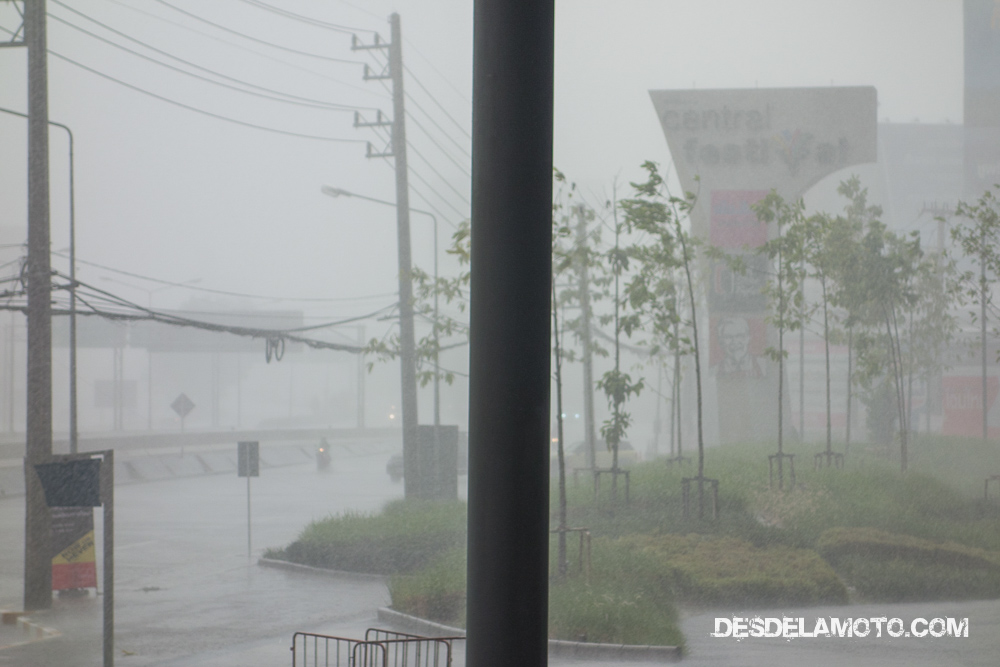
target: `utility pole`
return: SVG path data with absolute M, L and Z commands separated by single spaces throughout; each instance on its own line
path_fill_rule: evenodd
M 28 49 L 28 217 L 27 300 L 27 407 L 25 473 L 26 492 L 24 609 L 29 610 L 51 608 L 50 513 L 33 464 L 49 462 L 52 455 L 50 257 L 47 75 L 46 0 L 24 0 L 24 42 Z
M 589 274 L 585 253 L 588 252 L 586 209 L 580 205 L 575 208 L 578 217 L 577 232 L 577 269 L 581 309 L 581 341 L 583 350 L 585 439 L 589 466 L 593 470 L 596 466 L 596 446 L 594 404 L 593 362 L 592 357 L 590 293 L 589 288 Z
M 364 80 L 390 79 L 393 90 L 393 118 L 391 122 L 384 120 L 380 112 L 373 123 L 361 122 L 358 113 L 355 117 L 355 127 L 374 127 L 387 125 L 391 127 L 390 151 L 375 154 L 369 142 L 367 156 L 382 158 L 393 157 L 395 161 L 399 291 L 401 393 L 404 466 L 404 497 L 409 498 L 421 496 L 425 486 L 418 440 L 418 423 L 413 301 L 412 296 L 410 217 L 403 78 L 401 26 L 398 12 L 390 16 L 391 40 L 388 44 L 381 42 L 377 34 L 372 45 L 362 45 L 355 36 L 352 41 L 352 50 L 388 50 L 388 71 L 380 74 L 373 73 L 365 66 Z
M 365 429 L 365 368 L 364 359 L 362 354 L 358 354 L 357 381 L 357 428 L 361 431 Z M 365 338 L 365 325 L 362 324 L 357 326 L 358 348 L 364 348 L 366 343 Z

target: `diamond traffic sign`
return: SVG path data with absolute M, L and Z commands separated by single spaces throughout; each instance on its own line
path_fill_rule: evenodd
M 182 393 L 171 403 L 171 408 L 183 419 L 194 409 L 195 405 L 187 395 Z

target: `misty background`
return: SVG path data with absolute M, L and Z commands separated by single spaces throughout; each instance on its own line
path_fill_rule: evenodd
M 387 14 L 399 11 L 402 21 L 412 208 L 430 211 L 438 218 L 441 275 L 454 275 L 459 265 L 445 250 L 455 227 L 469 215 L 472 7 L 468 1 L 360 2 L 305 0 L 271 4 L 249 0 L 196 3 L 185 0 L 97 0 L 86 3 L 49 1 L 49 118 L 71 127 L 75 138 L 77 279 L 151 309 L 232 322 L 265 310 L 274 328 L 287 321 L 297 327 L 371 316 L 309 335 L 344 344 L 388 335 L 397 284 L 394 208 L 356 198 L 323 196 L 324 185 L 391 202 L 395 196 L 391 161 L 365 158 L 367 141 L 377 153 L 387 144 L 385 130 L 353 126 L 357 110 L 364 122 L 392 112 L 387 82 L 364 81 L 365 65 L 376 75 L 385 63 L 378 51 L 351 51 L 352 34 L 363 44 L 388 35 Z M 962 117 L 962 4 L 959 0 L 814 3 L 717 1 L 565 2 L 557 5 L 554 164 L 576 183 L 581 201 L 600 210 L 616 185 L 621 198 L 646 159 L 670 165 L 670 155 L 647 92 L 656 89 L 873 85 L 878 91 L 879 123 L 959 124 Z M 281 363 L 265 363 L 264 342 L 216 334 L 218 349 L 195 352 L 153 351 L 122 333 L 122 352 L 80 344 L 80 430 L 178 429 L 181 422 L 169 405 L 183 391 L 196 404 L 186 428 L 231 428 L 275 425 L 352 426 L 358 422 L 358 364 L 354 354 L 291 347 Z M 26 229 L 26 120 L 0 112 L 0 278 L 16 276 Z M 2 314 L 5 345 L 0 358 L 6 380 L 0 390 L 0 429 L 23 431 L 24 332 L 21 314 Z M 68 274 L 68 148 L 64 131 L 54 127 L 50 134 L 52 267 Z M 364 425 L 392 426 L 399 421 L 398 366 L 378 363 L 365 378 Z M 809 210 L 838 211 L 835 186 L 850 173 L 860 173 L 876 204 L 887 196 L 884 168 L 870 165 L 833 174 L 805 194 Z M 0 49 L 0 107 L 26 112 L 26 54 L 23 49 Z M 58 346 L 53 355 L 54 416 L 57 438 L 68 423 L 68 354 Z M 442 422 L 466 428 L 467 384 L 460 374 L 453 385 L 441 387 Z M 567 438 L 582 439 L 581 371 L 572 363 L 567 369 Z M 413 264 L 431 272 L 434 252 L 430 216 L 412 215 Z M 652 436 L 656 394 L 647 391 L 634 403 L 631 439 L 644 450 Z M 442 367 L 467 373 L 467 347 L 442 352 Z M 11 3 L 0 3 L 0 28 L 15 32 L 21 22 Z M 117 416 L 106 395 L 117 374 L 123 388 L 123 412 Z M 432 422 L 430 387 L 419 391 L 420 422 Z M 318 101 L 343 108 L 301 106 Z M 266 99 L 221 84 L 284 100 Z M 599 399 L 597 421 L 607 415 Z M 418 337 L 430 327 L 417 321 Z

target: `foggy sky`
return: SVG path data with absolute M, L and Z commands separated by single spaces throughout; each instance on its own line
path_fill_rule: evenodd
M 195 299 L 229 308 L 303 308 L 313 321 L 358 315 L 392 303 L 396 285 L 395 216 L 391 207 L 319 194 L 324 184 L 391 201 L 394 195 L 391 162 L 365 158 L 365 145 L 293 138 L 233 125 L 156 100 L 49 57 L 50 119 L 70 125 L 76 136 L 77 255 L 82 260 L 156 278 L 220 290 L 281 297 L 351 299 L 326 303 L 238 299 L 156 286 L 81 264 L 79 278 L 156 308 L 181 308 Z M 645 159 L 669 162 L 666 144 L 648 96 L 649 89 L 850 85 L 873 85 L 878 89 L 879 121 L 960 122 L 962 111 L 962 4 L 960 0 L 803 2 L 799 0 L 621 1 L 570 0 L 557 6 L 554 160 L 593 205 L 608 197 L 615 177 L 623 189 Z M 468 215 L 468 157 L 471 120 L 472 1 L 466 0 L 337 0 L 269 0 L 289 11 L 356 29 L 363 43 L 376 31 L 388 40 L 388 13 L 400 12 L 404 39 L 409 110 L 430 135 L 410 121 L 412 207 L 439 210 L 442 247 L 455 224 Z M 387 89 L 378 81 L 362 81 L 362 64 L 338 64 L 281 52 L 205 25 L 152 0 L 64 0 L 66 4 L 142 42 L 231 77 L 303 97 L 392 111 Z M 99 71 L 168 98 L 216 114 L 292 132 L 372 142 L 376 151 L 385 145 L 372 130 L 353 128 L 351 112 L 316 110 L 259 99 L 184 76 L 114 48 L 49 19 L 49 48 Z M 170 4 L 246 34 L 297 49 L 379 66 L 379 58 L 350 50 L 351 36 L 287 19 L 240 0 L 205 3 L 169 0 Z M 7 237 L 26 227 L 26 121 L 0 114 L 0 226 Z M 53 250 L 68 247 L 67 151 L 64 133 L 55 129 L 50 136 Z M 0 52 L 0 106 L 26 111 L 26 52 L 3 48 Z M 161 61 L 169 60 L 107 31 L 49 0 L 49 13 Z M 414 263 L 430 271 L 432 261 L 429 218 L 412 217 Z M 1 3 L 0 25 L 12 31 L 19 22 L 11 6 Z M 442 272 L 454 270 L 454 262 L 442 253 Z M 373 323 L 369 335 L 379 335 L 390 323 Z M 54 256 L 54 266 L 65 270 L 66 261 Z

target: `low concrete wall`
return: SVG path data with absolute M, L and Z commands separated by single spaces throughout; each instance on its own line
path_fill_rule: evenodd
M 79 441 L 79 451 L 94 451 L 114 449 L 118 452 L 128 449 L 140 449 L 181 447 L 233 443 L 240 441 L 318 441 L 324 437 L 330 440 L 380 438 L 401 438 L 401 430 L 389 428 L 348 429 L 304 428 L 287 428 L 266 430 L 225 430 L 182 433 L 178 432 L 164 433 L 127 432 L 98 434 L 81 434 Z M 0 441 L 0 459 L 23 458 L 25 454 L 24 434 L 5 434 Z M 69 451 L 67 438 L 53 439 L 53 449 L 57 454 Z
M 549 655 L 591 660 L 634 661 L 671 663 L 680 661 L 682 656 L 680 646 L 622 645 L 601 643 L 577 642 L 549 639 L 548 644 Z M 378 608 L 377 617 L 380 622 L 388 623 L 399 629 L 428 637 L 465 636 L 465 630 L 449 626 L 413 616 L 387 608 Z

